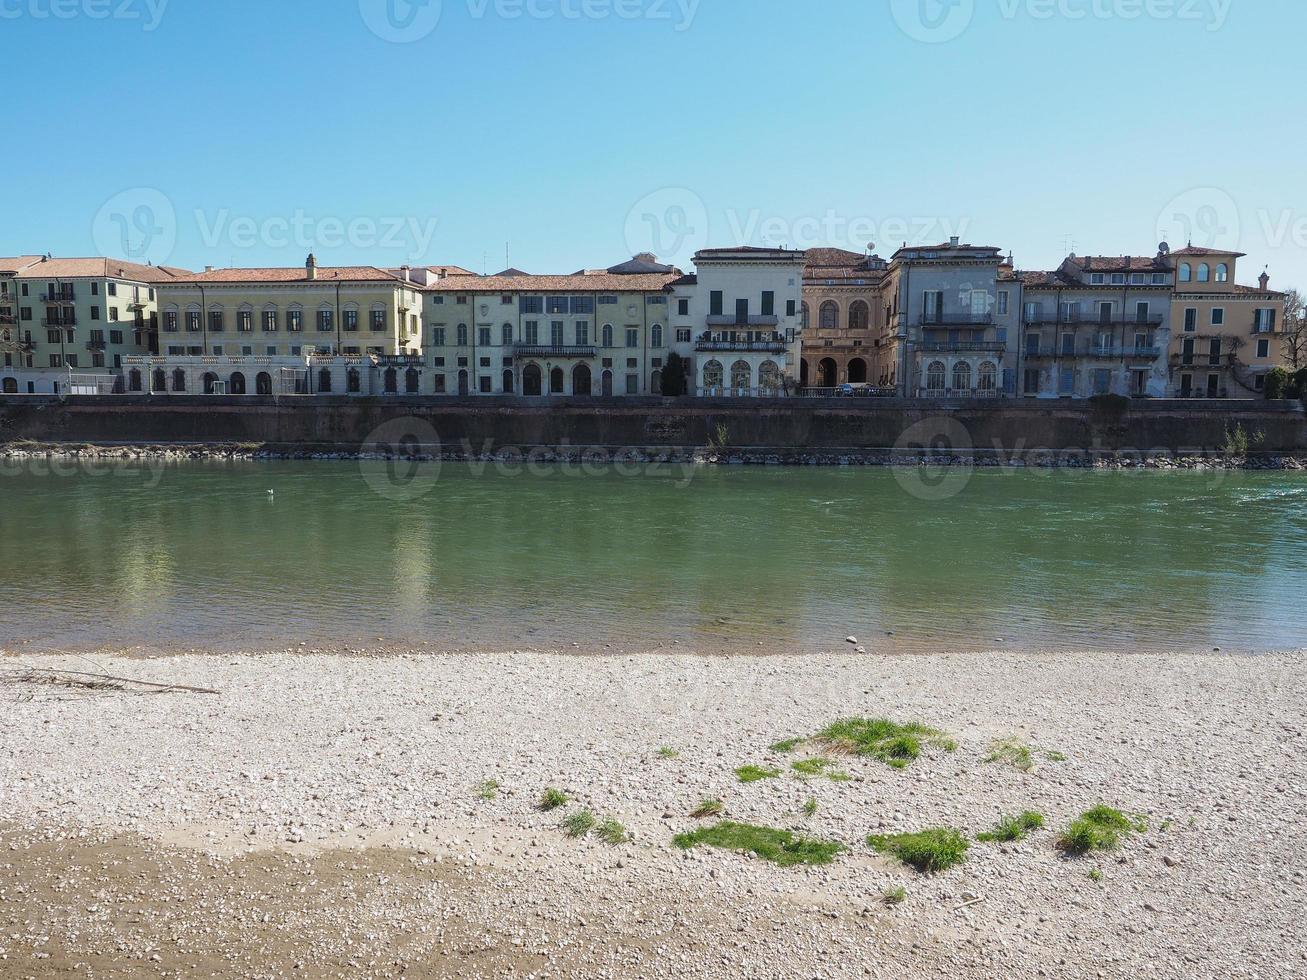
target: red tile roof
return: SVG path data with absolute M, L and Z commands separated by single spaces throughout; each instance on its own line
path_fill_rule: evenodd
M 62 258 L 38 259 L 20 270 L 18 275 L 23 278 L 41 279 L 82 278 L 114 278 L 147 283 L 169 282 L 193 275 L 189 271 L 165 266 L 144 265 L 114 258 L 93 257 L 89 258 Z
M 1180 256 L 1202 257 L 1207 256 L 1230 257 L 1245 257 L 1246 253 L 1222 250 L 1193 246 L 1190 244 L 1184 248 L 1175 251 L 1170 254 Z
M 566 275 L 534 275 L 454 277 L 436 282 L 423 288 L 428 292 L 457 293 L 513 293 L 518 292 L 541 293 L 628 292 L 660 292 L 681 278 L 681 273 L 637 274 L 625 275 L 602 272 Z
M 394 284 L 405 284 L 398 275 L 371 266 L 335 267 L 317 267 L 315 280 L 309 280 L 305 266 L 294 267 L 218 269 L 210 272 L 186 275 L 177 279 L 178 283 L 215 284 L 248 283 L 254 284 L 295 283 L 353 283 L 376 282 Z M 410 288 L 419 288 L 410 282 Z

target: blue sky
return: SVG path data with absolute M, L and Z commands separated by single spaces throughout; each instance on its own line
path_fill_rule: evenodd
M 454 263 L 490 273 L 511 264 L 536 273 L 612 264 L 645 247 L 685 266 L 695 247 L 741 243 L 860 247 L 872 240 L 886 257 L 902 242 L 962 238 L 1011 249 L 1022 268 L 1052 267 L 1066 253 L 1152 252 L 1161 236 L 1247 251 L 1239 277 L 1248 282 L 1269 262 L 1275 285 L 1307 285 L 1307 197 L 1302 46 L 1307 35 L 1307 4 L 1294 0 L 436 0 L 412 6 L 403 0 L 0 0 L 11 137 L 7 159 L 0 252 L 124 253 L 185 266 L 299 264 L 311 247 L 323 263 Z

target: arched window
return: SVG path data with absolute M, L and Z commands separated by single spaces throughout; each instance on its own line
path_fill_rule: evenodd
M 931 391 L 941 391 L 945 388 L 946 374 L 946 368 L 944 363 L 940 361 L 934 361 L 929 364 L 927 371 L 927 389 Z
M 262 396 L 267 396 L 272 395 L 273 389 L 271 375 L 266 372 L 260 372 L 256 377 L 256 394 Z
M 971 367 L 969 363 L 964 361 L 960 361 L 955 364 L 953 370 L 953 389 L 960 391 L 968 391 L 971 387 Z
M 330 369 L 324 367 L 319 370 L 318 375 L 318 392 L 329 393 L 332 391 L 332 374 Z
M 658 395 L 662 395 L 662 371 L 659 369 L 654 369 L 651 375 L 650 388 L 651 394 Z
M 605 324 L 602 329 L 601 343 L 604 348 L 613 348 L 613 328 L 612 324 Z
M 129 390 L 132 392 L 140 392 L 142 389 L 142 377 L 141 373 L 138 369 L 134 368 L 129 372 Z
M 550 373 L 550 394 L 564 394 L 565 375 L 561 367 L 554 367 Z
M 203 377 L 203 389 L 205 395 L 214 395 L 218 380 L 217 374 L 207 371 Z
M 514 377 L 512 369 L 503 370 L 503 392 L 507 394 L 513 393 L 514 389 Z
M 184 370 L 179 368 L 173 371 L 172 380 L 172 387 L 174 392 L 184 392 L 186 389 L 186 376 Z
M 1205 263 L 1201 263 L 1198 268 L 1198 282 L 1205 283 L 1210 281 L 1210 267 Z
M 470 379 L 468 371 L 464 369 L 459 371 L 458 376 L 458 393 L 461 397 L 470 394 Z
M 1229 281 L 1229 270 L 1227 264 L 1221 263 L 1216 268 L 1216 282 L 1221 283 L 1225 283 Z
M 992 362 L 986 361 L 981 363 L 978 372 L 978 390 L 988 392 L 993 392 L 997 386 L 997 370 L 996 365 Z
M 585 363 L 578 363 L 573 370 L 572 379 L 572 391 L 573 395 L 587 396 L 592 393 L 592 377 L 590 369 Z
M 849 330 L 864 331 L 869 329 L 870 310 L 866 302 L 859 300 L 850 305 L 849 316 Z
M 166 392 L 167 388 L 166 377 L 165 371 L 161 368 L 154 370 L 152 378 L 152 391 L 158 393 Z
M 1188 282 L 1192 281 L 1192 266 L 1188 263 L 1182 263 L 1179 268 L 1179 282 Z
M 724 384 L 724 369 L 722 364 L 714 358 L 703 365 L 703 387 L 710 389 L 722 388 Z
M 810 316 L 808 303 L 804 302 L 801 306 L 801 324 L 802 328 L 807 329 L 809 325 L 809 320 Z
M 347 371 L 347 393 L 359 393 L 361 390 L 361 376 L 358 368 L 349 368 Z
M 820 309 L 820 317 L 819 328 L 825 330 L 833 330 L 838 328 L 839 311 L 836 303 L 832 301 L 828 301 L 823 303 Z
M 16 394 L 18 391 L 18 384 L 17 379 L 10 377 L 3 378 L 3 392 L 6 394 Z
M 764 393 L 776 393 L 782 388 L 780 367 L 774 361 L 768 360 L 760 364 L 758 376 L 758 386 Z
M 746 361 L 741 359 L 736 361 L 732 366 L 731 371 L 731 386 L 736 389 L 749 389 L 752 385 L 752 369 L 750 364 Z
M 384 393 L 393 394 L 397 393 L 397 371 L 394 367 L 385 369 L 383 380 Z
M 604 397 L 612 397 L 613 393 L 613 372 L 610 370 L 606 370 L 602 373 L 601 380 L 601 392 Z
M 663 346 L 663 328 L 661 324 L 654 324 L 651 328 L 651 334 L 650 345 L 655 349 L 661 349 Z
M 417 394 L 420 390 L 420 372 L 415 368 L 409 368 L 405 374 L 405 391 L 409 394 Z
M 532 363 L 523 368 L 522 374 L 523 380 L 523 395 L 528 396 L 539 396 L 541 392 L 542 380 L 540 367 L 536 364 Z
M 864 383 L 867 381 L 868 367 L 866 360 L 854 357 L 848 362 L 847 369 L 847 381 L 850 383 Z
M 247 391 L 246 379 L 243 373 L 239 372 L 235 372 L 230 376 L 229 383 L 229 393 L 237 395 L 245 395 Z

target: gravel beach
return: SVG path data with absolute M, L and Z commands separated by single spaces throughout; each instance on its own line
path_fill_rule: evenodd
M 432 654 L 355 657 L 281 653 L 154 658 L 0 657 L 0 977 L 281 976 L 1141 977 L 1300 977 L 1307 973 L 1307 863 L 1300 841 L 1307 819 L 1307 663 L 1299 656 L 1014 655 L 859 656 L 850 649 L 820 656 Z M 833 754 L 832 770 L 849 778 L 805 777 L 791 766 L 820 750 L 809 742 L 786 754 L 768 747 L 854 715 L 923 722 L 953 736 L 957 750 L 930 748 L 903 770 L 861 755 Z M 868 848 L 865 837 L 951 825 L 975 837 L 1005 814 L 1040 811 L 1047 826 L 1016 843 L 973 843 L 964 864 L 928 877 Z M 784 867 L 729 850 L 676 848 L 672 837 L 720 819 L 781 828 L 846 846 L 830 865 Z M 1070 858 L 1056 846 L 1060 829 L 1098 803 L 1147 819 L 1147 828 L 1113 852 Z M 220 692 L 96 689 L 44 683 L 25 667 L 106 673 Z M 583 809 L 621 822 L 634 838 L 621 844 L 567 837 L 559 824 Z M 990 759 L 996 740 L 1015 740 L 1032 749 L 1032 771 Z M 536 808 L 543 790 L 562 789 L 570 802 L 548 813 Z M 724 816 L 697 820 L 691 812 L 709 797 L 723 801 Z M 780 773 L 744 784 L 734 771 L 749 764 Z M 884 894 L 901 886 L 905 900 L 888 905 Z

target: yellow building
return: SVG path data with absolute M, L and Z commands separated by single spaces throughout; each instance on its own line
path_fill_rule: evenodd
M 814 248 L 808 250 L 803 282 L 802 326 L 804 339 L 801 381 L 807 387 L 830 389 L 842 384 L 887 384 L 890 372 L 878 359 L 878 341 L 885 328 L 883 286 L 889 264 L 877 255 L 867 255 L 836 248 Z
M 11 339 L 5 343 L 2 383 L 4 392 L 50 393 L 64 391 L 70 384 L 83 383 L 111 392 L 120 380 L 124 359 L 153 351 L 158 327 L 157 292 L 162 285 L 188 274 L 185 270 L 143 265 L 112 258 L 55 258 L 47 256 L 0 261 L 5 289 L 0 290 L 0 338 L 8 331 Z
M 1237 262 L 1244 254 L 1190 246 L 1172 253 L 1176 282 L 1172 302 L 1170 361 L 1170 397 L 1253 399 L 1262 397 L 1266 373 L 1283 364 L 1284 294 L 1269 289 L 1269 277 L 1263 272 L 1256 288 L 1237 284 Z

